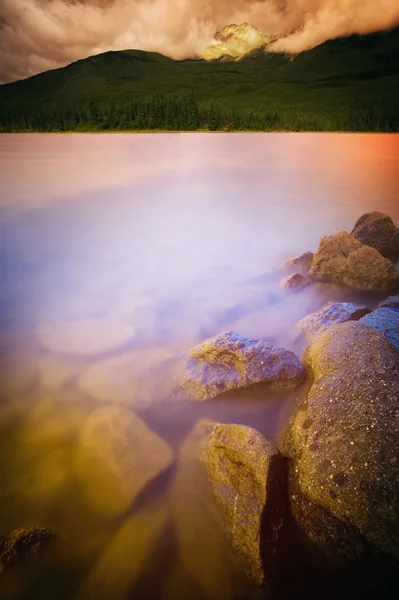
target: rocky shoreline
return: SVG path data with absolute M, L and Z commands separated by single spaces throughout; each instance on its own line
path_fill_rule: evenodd
M 300 360 L 292 351 L 228 330 L 191 349 L 188 354 L 170 365 L 174 377 L 171 397 L 178 402 L 210 402 L 233 391 L 253 388 L 270 391 L 295 390 L 306 383 L 308 393 L 283 431 L 279 448 L 254 428 L 239 424 L 226 424 L 209 421 L 198 423 L 185 442 L 197 467 L 194 497 L 206 488 L 216 504 L 210 513 L 236 560 L 263 598 L 278 598 L 276 579 L 286 569 L 299 565 L 310 598 L 312 561 L 293 556 L 290 537 L 293 531 L 304 540 L 301 547 L 312 548 L 339 581 L 354 582 L 359 590 L 391 598 L 391 583 L 384 596 L 382 582 L 399 582 L 399 306 L 399 273 L 393 263 L 399 259 L 399 231 L 388 216 L 376 212 L 361 216 L 351 233 L 343 232 L 322 239 L 316 253 L 307 252 L 282 264 L 282 289 L 299 294 L 305 287 L 327 283 L 361 292 L 374 292 L 385 297 L 375 309 L 349 302 L 328 302 L 322 309 L 303 318 L 295 327 L 308 346 Z M 78 447 L 78 474 L 87 494 L 100 511 L 117 515 L 125 512 L 147 484 L 164 472 L 185 461 L 129 408 L 113 404 L 100 407 L 91 416 Z M 35 559 L 39 545 L 47 549 L 51 531 L 24 534 L 36 551 L 24 552 L 23 534 L 11 534 L 0 543 L 0 574 Z M 187 560 L 184 566 L 196 580 L 207 578 L 195 561 Z M 202 582 L 210 598 L 229 598 Z M 335 597 L 335 586 L 323 592 L 322 597 Z M 180 549 L 183 557 L 187 554 L 183 545 Z M 191 527 L 188 519 L 183 529 Z

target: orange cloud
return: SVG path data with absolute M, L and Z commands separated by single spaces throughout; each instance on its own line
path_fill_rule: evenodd
M 361 33 L 390 28 L 399 24 L 399 0 L 285 0 L 0 0 L 0 81 L 10 81 L 26 77 L 45 70 L 65 65 L 80 58 L 110 50 L 133 48 L 156 51 L 176 59 L 199 56 L 208 45 L 217 31 L 227 24 L 247 21 L 267 33 L 276 33 L 285 37 L 276 44 L 276 50 L 298 52 L 312 47 L 330 38 L 353 33 Z

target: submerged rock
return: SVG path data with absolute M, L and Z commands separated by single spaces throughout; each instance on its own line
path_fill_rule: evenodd
M 294 273 L 281 281 L 281 284 L 285 289 L 293 291 L 299 291 L 311 283 L 309 279 L 305 277 L 298 273 Z
M 242 560 L 245 572 L 259 585 L 264 585 L 266 576 L 265 570 L 272 568 L 272 562 L 283 521 L 287 500 L 285 492 L 286 476 L 286 462 L 277 449 L 256 430 L 246 426 L 217 424 L 213 427 L 201 456 L 202 461 L 208 473 L 217 500 L 223 511 L 226 531 L 232 545 Z
M 168 393 L 167 387 L 172 385 L 168 378 L 168 362 L 173 356 L 169 350 L 162 348 L 136 350 L 113 358 L 96 362 L 87 368 L 77 380 L 77 384 L 80 390 L 99 402 L 126 405 L 138 410 L 145 409 Z
M 342 231 L 332 236 L 322 238 L 318 249 L 313 258 L 309 276 L 315 280 L 342 284 L 359 291 L 369 291 L 384 292 L 399 289 L 399 273 L 395 268 L 391 261 L 385 258 L 375 249 L 361 243 L 346 232 Z
M 313 370 L 314 382 L 307 398 L 294 417 L 285 435 L 284 449 L 294 460 L 289 482 L 292 511 L 295 519 L 310 538 L 335 560 L 349 563 L 372 553 L 379 553 L 399 562 L 399 465 L 397 447 L 399 436 L 399 353 L 383 334 L 362 322 L 347 322 L 331 328 L 314 338 L 305 354 L 305 361 Z
M 361 319 L 361 322 L 372 327 L 378 331 L 382 332 L 399 350 L 399 311 L 393 310 L 390 308 L 380 308 Z
M 297 357 L 292 351 L 275 347 L 270 343 L 243 336 L 235 332 L 230 331 L 209 339 L 202 344 L 193 348 L 190 352 L 177 378 L 176 391 L 177 396 L 185 395 L 191 397 L 195 400 L 208 400 L 216 397 L 224 392 L 247 388 L 253 385 L 263 383 L 271 389 L 292 390 L 299 386 L 305 378 L 305 371 Z
M 362 243 L 375 249 L 383 256 L 395 262 L 399 257 L 399 230 L 394 224 L 392 220 L 388 215 L 375 211 L 361 216 L 356 223 L 351 235 Z
M 312 260 L 314 255 L 312 252 L 308 251 L 286 261 L 281 265 L 279 270 L 291 273 L 298 273 L 304 276 L 307 274 L 311 266 Z
M 297 327 L 308 339 L 336 324 L 348 321 L 356 321 L 371 312 L 367 307 L 348 302 L 341 303 L 339 302 L 331 302 L 324 306 L 321 310 L 307 316 L 297 323 Z
M 51 529 L 32 528 L 28 528 L 14 531 L 5 535 L 0 535 L 0 573 L 5 572 L 14 568 L 24 566 L 39 558 L 49 551 L 59 538 L 58 533 Z
M 97 355 L 117 349 L 132 340 L 135 336 L 135 330 L 133 326 L 119 323 L 102 319 L 88 319 L 81 321 L 71 321 L 39 327 L 37 331 L 37 336 L 41 345 L 46 349 L 54 352 L 85 356 Z
M 171 465 L 174 459 L 174 454 L 170 446 L 155 433 L 136 415 L 130 410 L 114 406 L 98 409 L 90 415 L 83 430 L 78 449 L 77 471 L 88 498 L 94 507 L 105 513 L 118 514 L 127 510 L 140 491 L 155 477 Z

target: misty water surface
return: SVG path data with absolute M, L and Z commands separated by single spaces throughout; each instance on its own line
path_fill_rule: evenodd
M 343 229 L 350 231 L 360 214 L 374 210 L 388 213 L 399 224 L 399 136 L 311 134 L 112 134 L 108 135 L 4 135 L 0 137 L 0 294 L 1 360 L 0 449 L 1 453 L 0 532 L 29 525 L 59 527 L 64 541 L 63 559 L 57 565 L 49 598 L 79 598 L 93 581 L 100 585 L 104 598 L 129 598 L 139 590 L 156 598 L 238 598 L 254 592 L 238 578 L 230 556 L 216 557 L 197 537 L 188 553 L 198 556 L 198 570 L 187 559 L 187 545 L 179 543 L 179 531 L 191 521 L 178 501 L 192 490 L 190 452 L 185 441 L 197 420 L 203 417 L 255 426 L 274 441 L 301 396 L 301 390 L 287 397 L 254 397 L 249 394 L 204 404 L 176 406 L 170 399 L 170 367 L 176 357 L 204 339 L 229 328 L 302 352 L 304 346 L 293 328 L 299 319 L 333 299 L 356 299 L 356 295 L 317 285 L 294 295 L 282 291 L 276 269 L 283 260 L 302 251 L 315 250 L 321 237 Z M 78 467 L 81 438 L 91 414 L 108 405 L 134 409 L 154 432 L 171 445 L 177 458 L 172 468 L 150 483 L 125 514 L 103 510 L 88 493 Z M 191 509 L 201 520 L 201 502 Z M 376 298 L 361 298 L 372 308 Z M 206 532 L 206 517 L 198 530 Z

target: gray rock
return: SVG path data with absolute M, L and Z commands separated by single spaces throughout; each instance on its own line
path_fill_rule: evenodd
M 346 232 L 342 231 L 332 236 L 322 238 L 319 247 L 314 256 L 309 274 L 309 278 L 319 281 L 342 284 L 359 291 L 379 291 L 384 292 L 399 289 L 399 273 L 395 268 L 391 261 L 385 258 L 375 249 L 361 243 Z
M 399 294 L 397 295 L 388 297 L 388 298 L 379 304 L 377 308 L 393 308 L 391 309 L 399 310 Z
M 190 397 L 195 400 L 208 400 L 228 391 L 244 389 L 256 384 L 263 384 L 274 390 L 278 389 L 291 390 L 299 386 L 305 378 L 305 371 L 297 357 L 292 351 L 275 347 L 270 343 L 243 336 L 235 332 L 230 331 L 209 339 L 202 344 L 193 348 L 189 353 L 188 358 L 182 365 L 180 372 L 177 376 L 175 392 L 177 396 Z
M 342 323 L 348 321 L 356 321 L 371 312 L 367 307 L 358 305 L 348 302 L 341 303 L 339 302 L 331 302 L 324 306 L 321 310 L 307 316 L 297 323 L 297 327 L 305 336 L 308 339 L 324 331 L 335 324 Z
M 154 432 L 136 415 L 130 410 L 116 406 L 107 406 L 93 412 L 85 423 L 78 448 L 76 469 L 88 499 L 95 508 L 105 514 L 116 515 L 125 512 L 142 489 L 155 477 L 171 465 L 175 456 L 169 445 Z
M 14 531 L 6 535 L 0 536 L 0 573 L 8 571 L 12 569 L 26 565 L 47 553 L 59 539 L 58 533 L 50 529 L 32 528 L 28 528 Z
M 351 234 L 353 236 L 362 243 L 368 246 L 375 248 L 383 256 L 395 262 L 399 257 L 399 230 L 394 224 L 392 220 L 388 215 L 378 212 L 372 212 L 362 215 L 357 221 Z
M 361 322 L 372 327 L 381 332 L 399 349 L 399 311 L 389 308 L 379 308 L 361 319 Z
M 399 435 L 399 354 L 393 345 L 380 332 L 361 322 L 348 322 L 330 328 L 313 339 L 305 354 L 305 362 L 313 369 L 314 381 L 307 399 L 296 413 L 283 439 L 284 451 L 294 459 L 289 482 L 292 511 L 295 519 L 310 538 L 335 560 L 349 563 L 374 551 L 381 552 L 395 560 L 399 561 L 399 464 L 397 446 Z
M 264 585 L 266 576 L 265 570 L 273 568 L 273 560 L 287 504 L 286 492 L 286 462 L 277 449 L 255 429 L 239 425 L 225 425 L 217 424 L 213 428 L 201 457 L 209 476 L 217 500 L 223 511 L 226 532 L 234 549 L 242 561 L 246 574 L 259 585 Z
M 312 282 L 307 278 L 298 273 L 295 273 L 283 279 L 281 282 L 282 287 L 288 290 L 295 291 L 299 291 L 309 285 Z
M 308 273 L 312 262 L 313 257 L 313 253 L 308 251 L 286 261 L 281 265 L 279 270 L 284 271 L 288 273 L 298 273 L 304 276 Z

